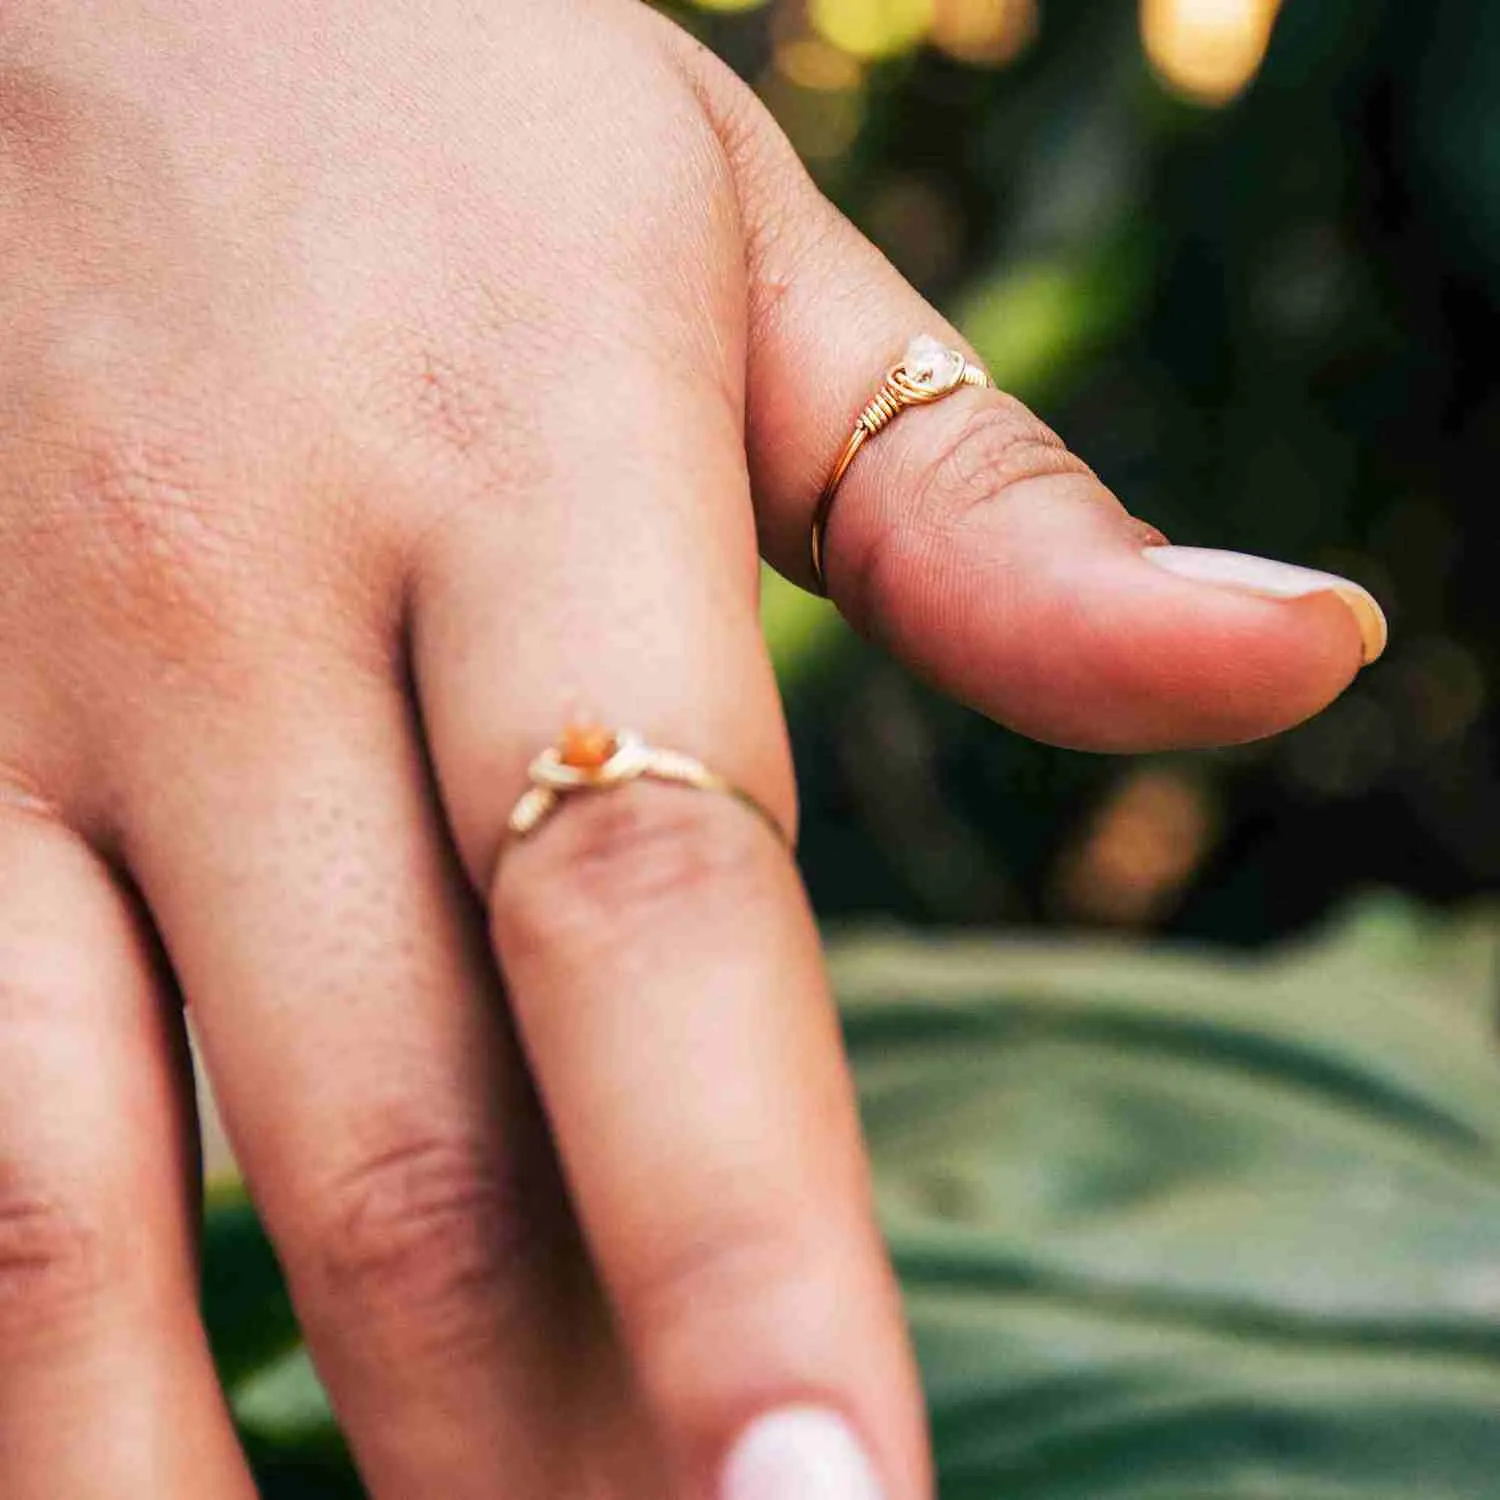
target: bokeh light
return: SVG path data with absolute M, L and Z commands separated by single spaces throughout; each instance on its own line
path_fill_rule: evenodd
M 1202 104 L 1223 105 L 1240 93 L 1256 75 L 1265 55 L 1281 0 L 1141 0 L 1141 27 L 1146 53 L 1158 75 L 1173 90 Z
M 855 57 L 874 60 L 897 55 L 921 43 L 927 36 L 933 24 L 936 9 L 935 0 L 810 0 L 808 11 L 810 21 L 820 35 L 837 47 Z
M 857 90 L 834 91 L 804 87 L 787 76 L 774 70 L 759 84 L 761 97 L 801 157 L 814 170 L 844 158 L 857 138 L 864 119 L 863 93 Z
M 863 76 L 862 66 L 856 58 L 817 36 L 796 36 L 780 43 L 775 49 L 774 64 L 776 71 L 797 87 L 811 91 L 837 93 L 855 90 L 860 86 Z
M 929 36 L 932 44 L 958 61 L 977 66 L 1001 66 L 1017 58 L 1034 39 L 1039 29 L 1038 0 L 936 0 Z
M 819 35 L 793 34 L 776 43 L 771 64 L 759 81 L 758 92 L 805 161 L 816 170 L 821 164 L 837 162 L 850 149 L 863 123 L 865 108 L 863 63 Z
M 1063 911 L 1071 918 L 1105 925 L 1136 926 L 1160 919 L 1169 909 L 1205 855 L 1215 832 L 1215 816 L 1201 781 L 1188 769 L 1150 765 L 1126 774 L 1081 841 L 1061 861 L 1056 895 Z

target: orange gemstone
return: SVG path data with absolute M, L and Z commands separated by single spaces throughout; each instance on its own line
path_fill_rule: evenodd
M 612 758 L 618 747 L 617 737 L 612 731 L 596 726 L 570 726 L 564 732 L 559 747 L 559 758 L 564 765 L 577 770 L 599 770 Z

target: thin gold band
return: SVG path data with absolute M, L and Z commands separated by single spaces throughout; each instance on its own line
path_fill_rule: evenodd
M 561 742 L 544 750 L 529 766 L 531 786 L 516 802 L 507 824 L 511 838 L 526 839 L 553 815 L 567 797 L 581 793 L 597 793 L 645 779 L 731 797 L 757 816 L 788 848 L 792 843 L 774 814 L 750 793 L 683 752 L 651 746 L 634 731 L 585 731 L 583 737 L 604 738 L 607 753 L 591 754 L 583 764 L 569 757 L 569 742 L 578 734 L 575 730 Z
M 968 361 L 959 351 L 946 349 L 932 341 L 916 340 L 903 360 L 888 372 L 881 387 L 861 413 L 823 489 L 812 520 L 810 535 L 811 568 L 818 593 L 827 595 L 826 556 L 826 533 L 839 487 L 861 449 L 907 409 L 940 401 L 963 387 L 994 388 L 994 382 L 986 370 Z M 945 372 L 932 379 L 916 379 L 912 370 L 919 344 L 928 344 L 930 373 L 931 369 L 930 351 L 934 348 L 951 362 Z

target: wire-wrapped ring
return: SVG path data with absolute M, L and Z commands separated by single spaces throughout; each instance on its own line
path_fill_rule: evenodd
M 889 371 L 880 389 L 861 413 L 823 489 L 813 517 L 810 534 L 811 569 L 818 593 L 827 594 L 825 559 L 827 529 L 837 491 L 854 460 L 867 441 L 881 433 L 903 410 L 940 401 L 963 387 L 994 388 L 994 382 L 986 370 L 968 361 L 964 354 L 925 334 L 912 339 L 902 360 Z
M 653 746 L 635 731 L 588 728 L 569 728 L 558 742 L 542 751 L 529 766 L 530 787 L 518 800 L 507 823 L 510 837 L 522 840 L 536 831 L 571 794 L 605 792 L 641 778 L 730 796 L 760 818 L 784 845 L 792 843 L 774 815 L 754 796 L 685 753 Z

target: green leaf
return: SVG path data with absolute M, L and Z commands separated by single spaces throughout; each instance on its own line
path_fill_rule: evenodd
M 1367 902 L 1324 938 L 1256 962 L 1117 945 L 873 937 L 840 939 L 831 954 L 874 1155 L 878 1196 L 906 1293 L 932 1410 L 944 1500 L 1471 1500 L 1493 1492 L 1500 1461 L 1500 1068 L 1493 1043 L 1493 979 L 1500 956 L 1500 921 L 1490 910 L 1443 922 L 1395 899 Z M 290 1314 L 266 1300 L 265 1251 L 231 1199 L 211 1211 L 216 1347 L 234 1370 L 230 1394 L 267 1495 L 282 1500 L 357 1494 L 324 1397 L 304 1356 L 282 1350 L 250 1367 L 236 1341 L 252 1323 L 281 1336 Z M 221 1292 L 245 1288 L 254 1317 Z
M 1492 1491 L 1500 1450 L 1500 1081 L 1487 1010 L 1498 926 L 1489 916 L 1453 930 L 1420 924 L 1404 906 L 1375 905 L 1323 943 L 1257 964 L 1107 947 L 879 939 L 842 946 L 835 957 L 876 1165 L 878 1192 L 907 1296 L 931 1400 L 945 1500 L 1199 1500 L 1203 1498 L 1472 1497 Z

